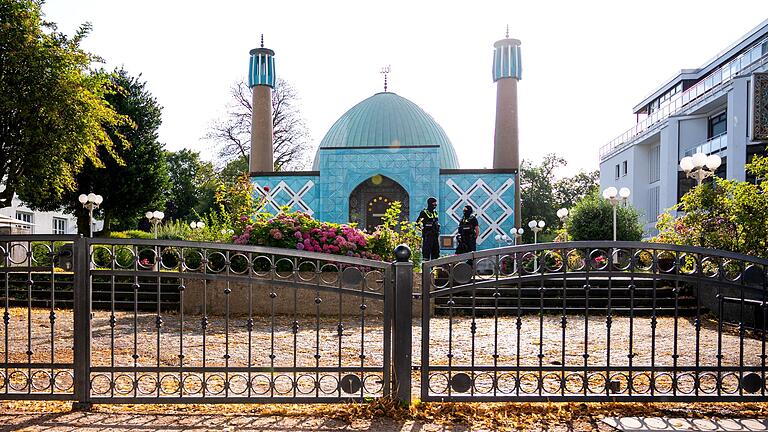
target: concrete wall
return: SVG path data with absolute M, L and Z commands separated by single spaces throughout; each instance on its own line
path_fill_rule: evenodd
M 317 291 L 313 288 L 304 286 L 264 285 L 254 284 L 252 288 L 251 306 L 253 315 L 268 316 L 272 313 L 272 301 L 269 294 L 273 292 L 277 295 L 274 300 L 274 314 L 279 315 L 316 315 L 318 305 L 321 316 L 339 316 L 339 291 Z M 183 309 L 186 314 L 202 314 L 205 303 L 207 315 L 226 315 L 226 281 L 208 281 L 207 286 L 200 280 L 188 280 L 185 285 Z M 366 316 L 381 316 L 383 312 L 383 299 L 363 297 L 344 293 L 341 297 L 341 316 L 361 315 L 361 300 L 364 300 Z M 249 287 L 247 283 L 229 283 L 230 315 L 247 315 L 249 311 Z M 421 274 L 414 273 L 413 291 L 417 293 L 421 291 Z M 414 301 L 412 311 L 414 317 L 421 317 L 421 301 Z M 321 303 L 316 303 L 316 298 L 321 298 Z

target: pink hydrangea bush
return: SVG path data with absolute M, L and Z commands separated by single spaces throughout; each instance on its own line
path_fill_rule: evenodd
M 236 227 L 233 242 L 237 244 L 247 244 L 301 250 L 305 251 L 366 258 L 375 260 L 386 259 L 390 252 L 381 249 L 380 242 L 376 242 L 376 234 L 370 235 L 350 225 L 321 222 L 302 212 L 282 213 L 275 216 L 264 213 L 260 213 L 254 216 L 242 216 Z

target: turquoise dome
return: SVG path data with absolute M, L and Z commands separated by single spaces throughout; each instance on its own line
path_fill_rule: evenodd
M 334 123 L 320 143 L 320 148 L 399 147 L 428 146 L 438 145 L 440 149 L 440 168 L 445 169 L 459 169 L 459 163 L 453 146 L 442 127 L 428 114 L 416 104 L 407 99 L 390 92 L 382 92 L 367 98 L 350 109 Z M 313 164 L 313 170 L 319 170 L 319 148 Z

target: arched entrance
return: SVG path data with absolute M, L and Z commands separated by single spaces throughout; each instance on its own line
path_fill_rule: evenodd
M 409 215 L 409 196 L 407 192 L 400 184 L 385 176 L 376 175 L 359 184 L 351 193 L 349 199 L 349 222 L 357 223 L 360 228 L 364 228 L 370 232 L 382 223 L 382 218 L 392 202 L 398 201 L 402 203 L 401 220 L 407 220 Z

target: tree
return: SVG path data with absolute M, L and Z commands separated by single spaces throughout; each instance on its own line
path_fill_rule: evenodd
M 768 158 L 757 156 L 745 167 L 749 176 L 757 179 L 756 183 L 716 178 L 712 182 L 693 188 L 682 197 L 681 202 L 670 210 L 682 212 L 680 216 L 674 217 L 668 212 L 661 215 L 657 223 L 658 234 L 653 240 L 658 242 L 715 248 L 764 258 L 768 258 Z
M 530 161 L 524 160 L 520 168 L 521 190 L 521 203 L 522 221 L 525 231 L 522 241 L 529 243 L 533 243 L 533 233 L 526 228 L 529 220 L 544 220 L 547 224 L 547 229 L 537 237 L 542 241 L 548 241 L 554 238 L 554 232 L 551 228 L 562 225 L 556 214 L 557 210 L 562 207 L 571 208 L 581 198 L 598 189 L 599 172 L 580 172 L 572 177 L 556 178 L 556 170 L 567 165 L 566 160 L 554 154 L 547 154 L 539 165 L 533 165 Z
M 303 168 L 308 163 L 309 136 L 306 126 L 297 105 L 298 96 L 294 88 L 285 80 L 278 78 L 272 96 L 274 167 L 276 171 Z M 226 117 L 213 123 L 206 137 L 220 145 L 220 156 L 227 162 L 239 158 L 247 160 L 250 154 L 252 115 L 252 91 L 244 80 L 240 80 L 230 88 L 231 99 Z
M 589 195 L 581 199 L 570 211 L 569 217 L 565 223 L 569 241 L 608 240 L 613 240 L 613 207 L 595 191 Z M 617 241 L 638 241 L 642 238 L 643 226 L 640 220 L 640 215 L 634 207 L 618 205 L 617 210 Z
M 220 182 L 230 185 L 234 184 L 242 174 L 248 174 L 248 158 L 240 156 L 229 161 L 218 173 L 218 178 Z
M 162 144 L 158 140 L 158 129 L 161 123 L 161 107 L 138 76 L 133 78 L 122 68 L 111 74 L 111 82 L 118 90 L 106 98 L 119 113 L 128 117 L 132 123 L 131 127 L 125 126 L 109 133 L 125 136 L 125 141 L 114 148 L 114 155 L 100 148 L 99 157 L 103 164 L 86 163 L 81 173 L 76 176 L 77 190 L 67 196 L 63 203 L 51 203 L 51 208 L 60 204 L 77 215 L 80 232 L 87 232 L 88 222 L 87 215 L 77 201 L 77 194 L 93 192 L 105 197 L 100 209 L 106 231 L 131 229 L 135 228 L 145 211 L 163 209 L 165 204 L 164 193 L 167 189 L 168 173 Z
M 166 152 L 165 157 L 168 167 L 169 178 L 168 189 L 166 193 L 166 211 L 168 219 L 189 220 L 196 214 L 202 215 L 208 212 L 213 206 L 217 183 L 213 166 L 210 162 L 201 161 L 199 153 L 186 149 L 176 152 Z
M 79 47 L 91 28 L 89 24 L 83 24 L 71 39 L 57 30 L 55 24 L 44 21 L 41 9 L 42 1 L 28 0 L 4 0 L 0 5 L 0 175 L 5 187 L 0 193 L 1 206 L 9 206 L 15 193 L 32 208 L 49 207 L 51 203 L 59 203 L 65 195 L 76 188 L 76 176 L 86 163 L 99 167 L 103 166 L 100 155 L 109 155 L 118 160 L 115 147 L 124 143 L 122 131 L 127 130 L 131 120 L 119 114 L 106 100 L 114 91 L 107 74 L 90 70 L 92 63 L 98 58 Z

